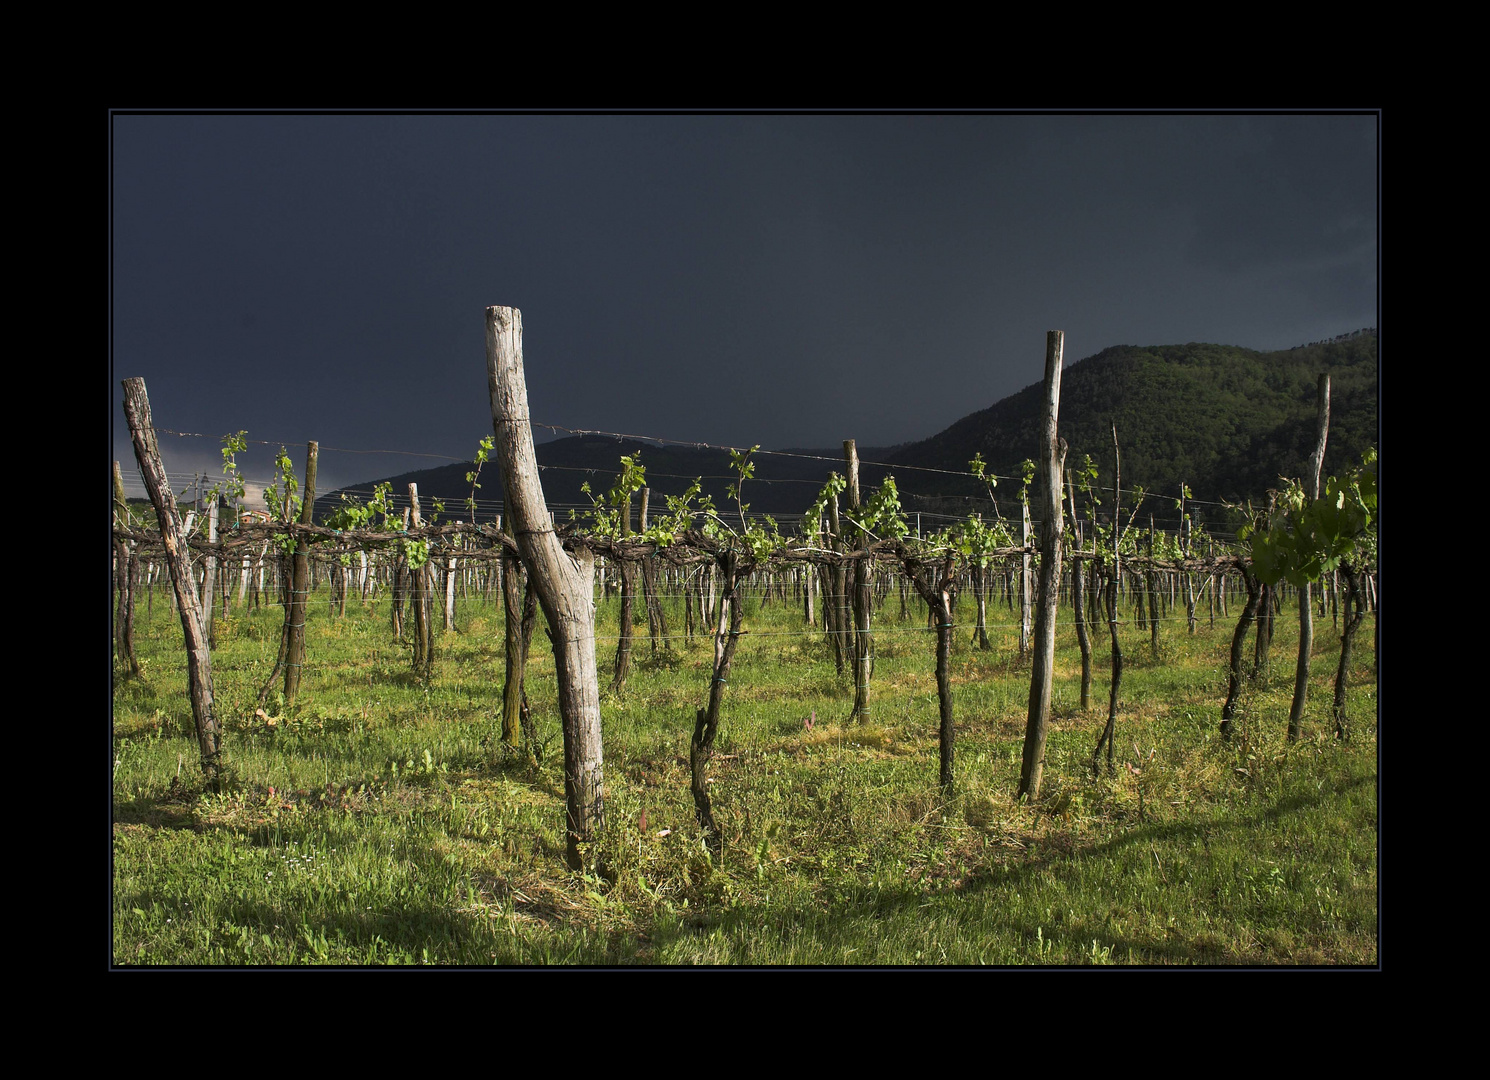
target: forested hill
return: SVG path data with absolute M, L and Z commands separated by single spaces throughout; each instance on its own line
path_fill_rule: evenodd
M 1062 378 L 1059 429 L 1069 446 L 1068 463 L 1078 463 L 1090 453 L 1107 483 L 1112 476 L 1114 422 L 1120 443 L 1123 487 L 1141 486 L 1157 494 L 1176 495 L 1183 482 L 1201 499 L 1258 500 L 1284 476 L 1301 476 L 1315 441 L 1318 373 L 1331 373 L 1331 418 L 1324 469 L 1327 476 L 1358 460 L 1363 450 L 1378 443 L 1378 385 L 1377 334 L 1372 331 L 1279 352 L 1259 352 L 1237 347 L 1195 343 L 1154 347 L 1116 346 L 1065 367 Z M 894 463 L 963 471 L 978 452 L 997 475 L 1018 476 L 1021 461 L 1037 456 L 1041 387 L 1038 382 L 980 412 L 969 415 L 934 437 L 899 449 L 890 459 Z M 978 488 L 967 484 L 946 494 L 973 494 Z
M 1332 414 L 1324 472 L 1336 473 L 1377 442 L 1377 337 L 1374 330 L 1284 351 L 1264 353 L 1237 347 L 1201 344 L 1148 347 L 1116 346 L 1067 366 L 1063 374 L 1059 425 L 1073 465 L 1091 453 L 1106 484 L 1112 479 L 1112 423 L 1118 424 L 1124 489 L 1138 486 L 1173 499 L 1183 482 L 1201 500 L 1262 500 L 1281 475 L 1301 476 L 1314 439 L 1317 375 L 1327 370 L 1332 376 Z M 1019 476 L 1021 461 L 1038 456 L 1040 384 L 1034 384 L 924 441 L 893 448 L 859 447 L 865 462 L 890 462 L 890 469 L 866 464 L 860 474 L 867 491 L 893 472 L 907 509 L 963 513 L 986 490 L 974 481 L 893 466 L 926 466 L 964 474 L 977 452 L 998 476 Z M 587 481 L 598 494 L 613 484 L 621 456 L 639 454 L 656 498 L 683 492 L 696 475 L 720 509 L 733 508 L 725 492 L 731 474 L 727 452 L 715 449 L 576 436 L 537 446 L 548 504 L 564 518 L 570 508 L 590 506 L 579 486 Z M 744 495 L 753 513 L 798 515 L 811 504 L 830 470 L 843 471 L 841 445 L 793 452 L 796 456 L 758 455 Z M 409 481 L 418 483 L 426 515 L 434 498 L 444 499 L 447 517 L 467 517 L 462 504 L 470 490 L 465 463 L 391 477 L 394 497 L 401 505 Z M 488 521 L 503 493 L 495 461 L 481 474 L 481 518 Z M 1018 485 L 1004 480 L 995 492 L 1008 513 Z M 335 510 L 339 491 L 317 499 L 318 519 Z M 365 501 L 375 480 L 348 490 Z

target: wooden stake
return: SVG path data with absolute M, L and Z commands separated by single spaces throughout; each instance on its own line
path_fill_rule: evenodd
M 209 647 L 215 647 L 214 618 L 214 604 L 217 579 L 217 559 L 215 555 L 210 554 L 205 557 L 202 590 L 202 602 L 204 626 L 204 632 L 209 642 Z M 218 539 L 219 507 L 218 497 L 214 494 L 207 511 L 208 533 L 207 538 L 209 543 L 215 545 Z
M 432 594 L 432 564 L 427 557 L 424 564 L 416 570 L 411 567 L 409 576 L 414 625 L 413 670 L 418 677 L 427 679 L 431 675 L 433 655 L 432 648 L 431 604 Z M 418 529 L 423 526 L 416 483 L 409 483 L 408 490 L 413 528 Z
M 593 554 L 581 545 L 572 556 L 565 552 L 551 524 L 537 469 L 523 368 L 521 312 L 516 308 L 495 306 L 486 308 L 487 374 L 497 453 L 517 541 L 552 632 L 564 743 L 568 865 L 575 869 L 583 868 L 582 846 L 590 841 L 604 821 L 604 793 L 600 703 L 595 658 Z
M 1110 636 L 1112 670 L 1109 695 L 1109 716 L 1092 758 L 1092 767 L 1094 775 L 1098 772 L 1101 750 L 1106 746 L 1109 772 L 1113 767 L 1116 711 L 1118 706 L 1123 664 L 1118 631 L 1118 591 L 1121 578 L 1120 545 L 1122 531 L 1120 485 L 1120 453 L 1115 421 L 1112 426 L 1114 449 L 1114 470 L 1113 491 L 1114 499 L 1112 547 L 1112 576 L 1107 589 L 1107 618 Z
M 1090 696 L 1092 676 L 1091 649 L 1085 606 L 1085 576 L 1078 561 L 1071 576 L 1073 605 L 1073 619 L 1077 633 L 1082 660 L 1082 668 L 1080 698 L 1080 708 L 1084 712 L 1090 709 Z M 1078 552 L 1082 549 L 1081 521 L 1077 515 L 1074 479 L 1068 480 L 1070 505 Z
M 1289 714 L 1288 741 L 1296 741 L 1301 733 L 1301 722 L 1306 699 L 1311 662 L 1313 627 L 1311 585 L 1306 582 L 1301 588 L 1299 600 L 1300 635 L 1294 694 Z M 1317 443 L 1310 462 L 1310 474 L 1306 488 L 1311 499 L 1319 499 L 1322 465 L 1328 435 L 1330 382 L 1329 374 L 1325 372 L 1318 375 L 1317 430 Z
M 116 649 L 128 663 L 131 676 L 139 676 L 140 670 L 133 646 L 133 629 L 135 590 L 138 566 L 138 558 L 133 549 L 134 545 L 123 540 L 115 540 L 118 593 L 118 605 L 116 615 Z M 129 515 L 127 502 L 124 491 L 120 463 L 116 460 L 113 464 L 113 478 L 116 527 L 129 527 Z
M 140 378 L 124 379 L 124 407 L 141 473 L 156 512 L 184 632 L 188 661 L 188 689 L 198 738 L 201 767 L 208 780 L 215 785 L 219 779 L 221 764 L 221 729 L 214 712 L 210 649 L 202 628 L 201 608 L 192 585 L 186 553 L 186 534 L 159 453 L 144 381 Z
M 1027 656 L 1030 646 L 1032 587 L 1032 561 L 1028 549 L 1030 545 L 1031 529 L 1029 506 L 1026 500 L 1022 505 L 1021 544 L 1023 551 L 1020 558 L 1021 564 L 1019 583 L 1020 619 L 1019 657 Z
M 851 720 L 867 724 L 870 714 L 870 683 L 873 667 L 873 641 L 871 627 L 872 608 L 873 560 L 867 556 L 854 560 L 852 600 L 853 636 L 853 672 L 855 684 L 855 699 Z M 857 520 L 862 514 L 858 459 L 855 440 L 850 439 L 843 442 L 847 472 L 847 491 L 852 518 Z M 855 540 L 851 547 L 862 553 L 873 539 L 860 524 L 852 531 Z
M 1034 631 L 1031 682 L 1026 734 L 1018 795 L 1038 799 L 1041 782 L 1051 704 L 1056 621 L 1060 587 L 1063 533 L 1062 474 L 1067 444 L 1057 436 L 1063 349 L 1063 331 L 1049 331 L 1047 337 L 1041 441 L 1042 508 L 1041 559 Z

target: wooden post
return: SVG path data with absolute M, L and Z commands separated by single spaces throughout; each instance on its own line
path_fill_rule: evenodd
M 835 561 L 828 569 L 828 578 L 825 582 L 825 592 L 831 592 L 831 597 L 825 596 L 825 611 L 827 615 L 828 631 L 833 643 L 836 673 L 841 676 L 846 666 L 852 666 L 853 647 L 849 640 L 850 618 L 848 611 L 848 590 L 846 569 L 841 561 Z M 830 538 L 830 545 L 836 553 L 845 550 L 837 493 L 831 496 L 827 508 Z M 830 473 L 830 479 L 837 474 Z
M 418 677 L 427 679 L 432 674 L 432 564 L 427 556 L 424 564 L 416 569 L 411 566 L 409 576 L 412 612 L 414 620 L 413 669 Z M 423 524 L 416 483 L 409 483 L 408 490 L 413 529 L 421 529 Z
M 1022 503 L 1021 542 L 1022 551 L 1019 583 L 1020 621 L 1019 655 L 1021 659 L 1027 656 L 1030 646 L 1032 586 L 1032 561 L 1029 552 L 1031 529 L 1029 506 L 1027 500 Z
M 1066 446 L 1058 436 L 1058 418 L 1063 350 L 1063 331 L 1048 331 L 1041 436 L 1042 505 L 1041 558 L 1034 631 L 1031 681 L 1026 734 L 1018 795 L 1038 799 L 1041 782 L 1051 703 L 1057 609 L 1060 589 L 1063 530 L 1062 477 Z
M 636 588 L 636 567 L 634 561 L 621 557 L 619 570 L 621 595 L 617 649 L 613 666 L 612 693 L 623 695 L 629 672 L 633 640 L 633 607 Z M 629 492 L 621 509 L 621 536 L 626 537 L 631 534 L 631 501 Z
M 1112 426 L 1114 453 L 1112 560 L 1112 575 L 1107 592 L 1107 616 L 1111 647 L 1111 675 L 1109 695 L 1109 716 L 1092 758 L 1093 774 L 1098 773 L 1100 752 L 1106 744 L 1109 772 L 1113 767 L 1116 710 L 1118 706 L 1123 663 L 1118 632 L 1118 593 L 1121 576 L 1120 553 L 1121 534 L 1120 453 L 1115 421 Z
M 1158 575 L 1153 567 L 1155 536 L 1155 523 L 1153 514 L 1151 514 L 1147 542 L 1147 552 L 1149 559 L 1149 567 L 1145 576 L 1148 592 L 1149 617 L 1151 636 L 1151 650 L 1153 658 L 1157 661 L 1159 656 L 1159 619 L 1160 611 L 1158 583 Z
M 390 573 L 391 577 L 390 586 L 392 597 L 390 612 L 391 629 L 397 641 L 402 642 L 404 631 L 404 609 L 409 591 L 409 575 L 406 554 L 400 545 L 396 552 Z M 402 515 L 402 530 L 407 533 L 410 525 L 410 509 L 406 507 Z
M 1208 583 L 1210 587 L 1208 595 L 1209 615 L 1209 626 L 1214 628 L 1217 592 L 1219 586 L 1224 588 L 1225 575 L 1213 573 L 1210 577 Z M 1207 555 L 1210 560 L 1214 561 L 1214 541 L 1207 538 Z M 1224 598 L 1223 600 L 1223 615 L 1224 613 Z
M 1185 592 L 1187 603 L 1187 630 L 1190 635 L 1194 635 L 1197 629 L 1196 608 L 1196 598 L 1193 575 L 1187 570 L 1184 575 Z M 1181 489 L 1181 548 L 1184 557 L 1188 560 L 1191 555 L 1191 542 L 1192 532 L 1190 520 L 1185 511 L 1185 491 L 1183 483 Z
M 660 641 L 663 651 L 671 650 L 664 613 L 658 596 L 657 563 L 655 556 L 644 556 L 642 562 L 643 591 L 648 617 L 652 656 L 656 656 Z M 645 486 L 641 490 L 639 521 L 640 528 L 643 533 L 647 530 L 650 488 Z
M 202 589 L 203 628 L 210 647 L 215 647 L 214 620 L 214 603 L 217 580 L 217 558 L 215 554 L 208 554 L 204 561 L 204 571 Z M 208 529 L 207 538 L 209 543 L 215 545 L 218 539 L 219 509 L 219 499 L 214 493 L 207 514 Z
M 1092 675 L 1091 650 L 1085 607 L 1085 579 L 1080 562 L 1076 562 L 1071 576 L 1072 588 L 1073 615 L 1082 661 L 1080 707 L 1083 712 L 1089 710 Z M 1077 514 L 1074 485 L 1074 479 L 1068 481 L 1070 506 L 1078 553 L 1082 552 L 1082 537 L 1081 522 Z
M 221 763 L 221 730 L 213 708 L 213 686 L 209 645 L 202 630 L 201 611 L 192 583 L 186 553 L 186 535 L 159 453 L 144 381 L 140 378 L 124 379 L 124 406 L 143 480 L 157 513 L 164 549 L 182 622 L 188 659 L 188 689 L 198 738 L 201 766 L 210 783 L 218 782 Z
M 854 562 L 852 599 L 853 635 L 853 672 L 855 684 L 855 697 L 852 720 L 859 723 L 867 723 L 870 715 L 870 683 L 873 667 L 873 643 L 871 627 L 872 607 L 873 559 L 866 553 L 872 539 L 862 525 L 854 529 L 855 542 L 852 546 L 860 555 Z M 861 517 L 863 504 L 860 491 L 859 466 L 855 440 L 850 439 L 843 442 L 847 471 L 847 493 L 853 518 Z
M 448 558 L 446 569 L 445 588 L 444 621 L 444 631 L 453 632 L 455 628 L 454 618 L 455 598 L 455 588 L 457 580 L 457 555 L 452 551 Z M 461 538 L 455 537 L 453 542 L 458 546 Z
M 1289 716 L 1288 741 L 1297 741 L 1301 731 L 1301 721 L 1306 699 L 1311 660 L 1313 628 L 1311 584 L 1306 582 L 1301 586 L 1299 601 L 1300 636 L 1294 693 Z M 1326 446 L 1329 422 L 1330 377 L 1327 372 L 1318 375 L 1317 442 L 1310 463 L 1310 475 L 1306 489 L 1310 498 L 1315 500 L 1319 498 L 1322 464 Z
M 593 577 L 593 554 L 582 545 L 571 555 L 565 552 L 551 524 L 537 469 L 523 368 L 521 312 L 516 308 L 495 306 L 486 308 L 487 371 L 497 455 L 513 521 L 513 533 L 552 632 L 563 734 L 567 825 L 566 855 L 572 869 L 583 868 L 582 844 L 589 842 L 604 822 L 604 794 L 600 702 L 595 657 Z
M 133 644 L 133 632 L 135 589 L 138 572 L 138 558 L 133 549 L 134 545 L 121 539 L 115 542 L 119 592 L 116 616 L 116 648 L 128 663 L 131 676 L 139 676 L 140 670 Z M 116 460 L 113 464 L 113 479 L 116 525 L 121 528 L 129 526 L 129 513 L 123 485 L 120 463 Z
M 309 544 L 303 539 L 297 542 L 293 562 L 290 604 L 287 613 L 288 645 L 285 664 L 284 683 L 284 696 L 287 703 L 293 700 L 298 691 L 305 657 L 305 626 L 310 588 Z M 312 523 L 318 458 L 318 442 L 310 441 L 307 445 L 305 483 L 299 523 L 306 526 Z

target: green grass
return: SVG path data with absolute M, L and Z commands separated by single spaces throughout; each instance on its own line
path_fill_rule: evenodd
M 1017 659 L 1017 626 L 992 627 L 993 651 L 970 649 L 972 600 L 962 601 L 954 660 L 958 792 L 948 800 L 938 788 L 934 643 L 917 603 L 904 623 L 893 594 L 878 617 L 871 722 L 845 727 L 853 696 L 819 633 L 802 632 L 800 605 L 751 603 L 725 704 L 711 789 L 725 844 L 717 864 L 704 850 L 688 792 L 687 739 L 708 684 L 711 652 L 701 637 L 654 661 L 641 620 L 626 694 L 603 694 L 608 823 L 581 874 L 565 868 L 561 753 L 552 658 L 536 634 L 528 687 L 547 752 L 535 770 L 499 745 L 503 615 L 475 598 L 459 602 L 456 632 L 441 635 L 429 685 L 410 677 L 410 648 L 391 639 L 387 601 L 349 605 L 345 620 L 314 604 L 308 627 L 308 661 L 299 699 L 288 709 L 271 696 L 267 719 L 252 714 L 279 640 L 280 609 L 233 610 L 220 627 L 212 669 L 232 781 L 221 795 L 203 791 L 192 730 L 179 621 L 160 592 L 137 619 L 143 678 L 114 680 L 113 921 L 115 963 L 157 965 L 282 964 L 1376 964 L 1377 954 L 1376 706 L 1370 619 L 1358 634 L 1353 742 L 1336 744 L 1328 714 L 1338 641 L 1330 620 L 1316 618 L 1314 668 L 1303 740 L 1285 742 L 1297 629 L 1294 610 L 1278 619 L 1270 681 L 1249 685 L 1232 742 L 1216 735 L 1232 622 L 1220 618 L 1191 637 L 1182 618 L 1164 624 L 1160 663 L 1151 658 L 1147 633 L 1126 622 L 1117 773 L 1093 779 L 1088 764 L 1107 709 L 1107 645 L 1097 648 L 1092 713 L 1078 710 L 1080 660 L 1064 611 L 1043 795 L 1037 807 L 1015 803 L 1029 672 Z M 599 669 L 608 687 L 618 605 L 601 604 Z M 992 622 L 1013 622 L 1007 607 L 990 605 Z M 681 636 L 682 611 L 671 610 L 668 625 Z

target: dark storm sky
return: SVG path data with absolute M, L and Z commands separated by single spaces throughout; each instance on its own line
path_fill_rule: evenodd
M 1046 330 L 1065 330 L 1067 365 L 1112 345 L 1206 341 L 1273 350 L 1377 324 L 1377 116 L 1371 115 L 388 116 L 116 115 L 111 119 L 113 447 L 132 495 L 142 493 L 122 411 L 121 378 L 145 378 L 157 426 L 209 438 L 161 437 L 171 474 L 220 469 L 219 436 L 233 430 L 289 447 L 299 469 L 308 438 L 322 443 L 320 489 L 443 463 L 442 458 L 344 452 L 393 450 L 468 459 L 491 426 L 485 382 L 484 306 L 520 307 L 533 417 L 558 425 L 745 446 L 884 445 L 923 438 L 1041 378 Z M 273 449 L 255 443 L 241 462 L 250 481 L 270 478 Z

